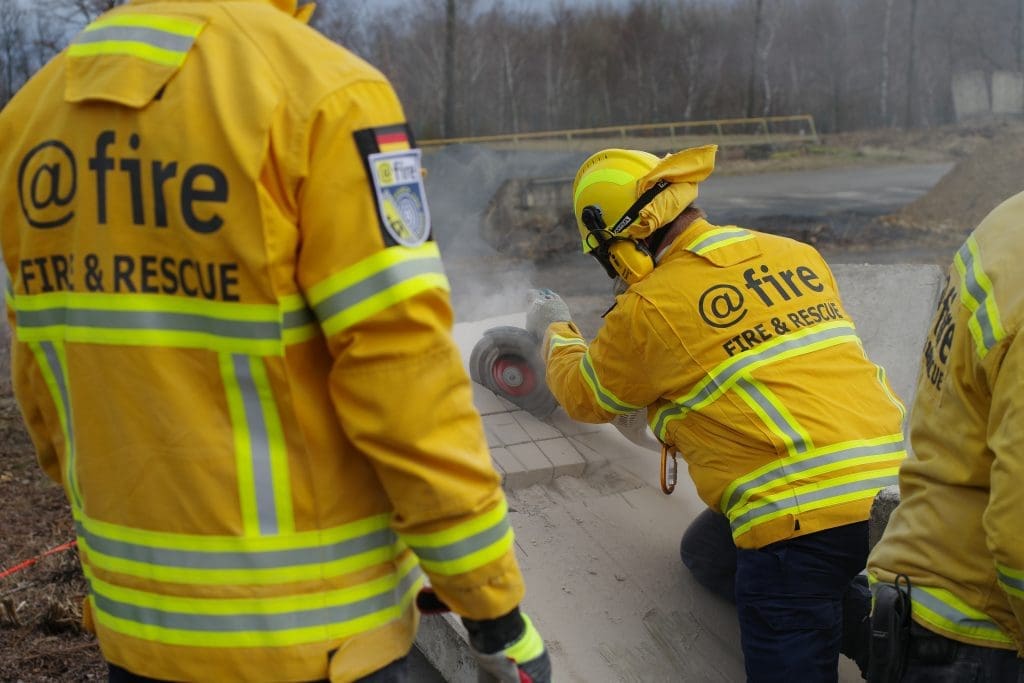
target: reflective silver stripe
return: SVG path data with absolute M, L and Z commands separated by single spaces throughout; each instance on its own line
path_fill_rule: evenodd
M 596 370 L 593 367 L 589 352 L 587 352 L 581 360 L 580 366 L 585 375 L 589 378 L 591 387 L 597 398 L 604 408 L 609 409 L 614 412 L 627 413 L 637 410 L 640 407 L 626 404 L 603 388 L 597 376 Z
M 897 482 L 897 475 L 887 475 L 882 477 L 875 477 L 833 486 L 827 486 L 798 495 L 794 492 L 784 496 L 782 500 L 771 501 L 750 510 L 729 521 L 734 531 L 751 521 L 774 513 L 846 494 L 879 489 Z
M 1019 578 L 1011 576 L 1001 569 L 997 569 L 999 581 L 1006 585 L 1006 586 L 1019 592 L 1024 593 L 1024 578 Z
M 972 313 L 977 321 L 983 336 L 983 342 L 986 351 L 991 350 L 998 341 L 996 332 L 986 304 L 987 299 L 992 296 L 978 281 L 975 269 L 975 259 L 968 242 L 964 243 L 958 251 L 958 255 L 964 263 L 964 287 L 977 303 L 977 307 Z
M 316 315 L 322 324 L 334 316 L 390 288 L 416 276 L 426 274 L 445 274 L 440 258 L 428 257 L 400 261 L 383 270 L 340 290 L 328 296 L 313 307 Z
M 101 329 L 129 329 L 186 332 L 199 332 L 222 337 L 257 340 L 280 340 L 282 329 L 280 323 L 268 321 L 253 321 L 217 318 L 198 314 L 170 312 L 86 309 L 66 307 L 54 307 L 41 310 L 16 310 L 17 325 L 28 329 L 62 325 Z
M 804 438 L 797 430 L 779 411 L 777 407 L 760 389 L 757 385 L 744 378 L 735 383 L 763 410 L 776 427 L 788 437 L 793 445 L 793 449 L 798 453 L 805 453 L 811 448 Z
M 900 455 L 904 449 L 904 442 L 899 442 L 854 447 L 793 462 L 783 461 L 776 467 L 736 487 L 722 506 L 723 512 L 728 513 L 744 496 L 748 492 L 781 477 L 785 477 L 786 483 L 791 484 L 795 483 L 796 478 L 811 469 L 838 464 L 846 460 L 875 455 Z
M 274 482 L 271 467 L 271 459 L 266 426 L 256 384 L 253 379 L 250 367 L 250 356 L 235 354 L 232 358 L 236 380 L 238 384 L 244 408 L 251 457 L 256 508 L 261 534 L 276 534 L 279 528 L 275 500 Z M 263 362 L 257 358 L 254 362 Z
M 186 36 L 143 27 L 121 26 L 107 26 L 86 31 L 79 34 L 72 42 L 76 44 L 98 43 L 106 41 L 133 42 L 141 43 L 158 48 L 176 52 L 187 52 L 194 42 L 194 37 Z
M 705 238 L 695 244 L 692 244 L 689 248 L 690 252 L 699 253 L 721 242 L 734 239 L 745 236 L 752 236 L 749 231 L 742 229 L 738 229 L 712 235 Z
M 74 498 L 75 507 L 81 510 L 82 504 L 77 480 L 76 461 L 76 443 L 68 385 L 56 346 L 51 342 L 41 342 L 39 346 L 42 350 L 48 366 L 56 384 L 60 400 L 57 409 L 63 413 L 66 430 L 65 438 L 67 442 L 66 447 L 67 460 L 66 467 L 67 484 Z
M 316 322 L 316 316 L 312 310 L 308 308 L 299 309 L 285 312 L 283 318 L 283 325 L 285 329 L 291 329 L 298 328 Z
M 698 405 L 709 399 L 717 393 L 721 393 L 738 378 L 744 375 L 748 369 L 790 351 L 833 339 L 853 335 L 852 329 L 846 325 L 817 332 L 795 339 L 787 340 L 759 353 L 743 356 L 736 356 L 739 360 L 723 370 L 719 375 L 708 375 L 706 384 L 690 398 L 664 410 L 653 427 L 655 435 L 662 434 L 665 424 L 668 420 L 694 409 Z
M 913 586 L 911 593 L 912 602 L 918 603 L 952 623 L 954 630 L 974 630 L 998 633 L 1001 637 L 996 640 L 1007 641 L 1006 637 L 998 626 L 990 620 L 971 617 L 933 595 L 929 590 L 923 587 Z
M 98 609 L 116 617 L 144 625 L 187 631 L 214 633 L 226 633 L 249 632 L 262 633 L 341 624 L 393 607 L 401 603 L 403 597 L 421 577 L 421 570 L 415 566 L 399 582 L 397 586 L 367 598 L 347 603 L 283 613 L 201 614 L 170 611 L 136 605 L 114 599 L 96 591 L 92 585 L 93 598 Z M 202 599 L 197 599 L 196 604 L 202 604 Z
M 396 541 L 395 533 L 389 529 L 382 529 L 331 544 L 294 549 L 246 552 L 242 551 L 220 551 L 184 550 L 155 547 L 111 539 L 89 531 L 80 523 L 76 523 L 77 535 L 85 540 L 90 550 L 113 557 L 154 566 L 203 570 L 262 570 L 323 564 L 356 556 L 369 551 L 394 545 Z
M 502 539 L 510 527 L 507 517 L 503 517 L 500 522 L 487 529 L 459 541 L 443 546 L 419 546 L 411 544 L 409 546 L 421 560 L 440 562 L 460 559 L 489 546 Z

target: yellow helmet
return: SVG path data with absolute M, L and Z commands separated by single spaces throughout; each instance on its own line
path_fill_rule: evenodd
M 583 247 L 584 253 L 589 253 L 597 246 L 582 218 L 584 207 L 593 206 L 599 208 L 608 225 L 614 225 L 638 199 L 637 182 L 649 173 L 660 161 L 657 156 L 643 151 L 620 149 L 605 149 L 589 157 L 580 167 L 575 177 L 572 189 L 574 212 Z

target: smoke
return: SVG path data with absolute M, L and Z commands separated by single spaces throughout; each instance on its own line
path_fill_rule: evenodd
M 458 322 L 467 322 L 524 311 L 529 288 L 551 285 L 539 281 L 537 264 L 500 253 L 496 246 L 504 238 L 503 231 L 511 238 L 519 226 L 513 225 L 502 226 L 488 238 L 484 230 L 484 214 L 491 200 L 505 181 L 511 178 L 526 178 L 572 176 L 584 156 L 578 153 L 535 151 L 501 151 L 474 145 L 454 145 L 438 149 L 429 149 L 424 153 L 425 183 L 431 215 L 432 230 L 441 252 L 452 288 L 452 301 Z M 570 201 L 566 196 L 565 211 L 571 212 Z

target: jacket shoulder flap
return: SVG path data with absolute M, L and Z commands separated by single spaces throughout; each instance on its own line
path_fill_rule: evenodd
M 685 250 L 690 252 L 718 267 L 726 267 L 752 259 L 763 254 L 762 246 L 756 232 L 735 226 L 725 226 L 723 227 L 714 227 L 702 233 L 684 246 Z

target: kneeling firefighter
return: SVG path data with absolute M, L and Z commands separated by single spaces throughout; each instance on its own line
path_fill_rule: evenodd
M 752 681 L 836 681 L 842 625 L 842 594 L 867 561 L 867 516 L 877 490 L 894 482 L 905 453 L 902 431 L 904 408 L 890 389 L 883 370 L 868 359 L 840 297 L 832 272 L 814 248 L 793 240 L 737 227 L 712 225 L 695 205 L 699 183 L 712 174 L 717 148 L 713 145 L 684 150 L 661 159 L 643 151 L 608 149 L 591 156 L 578 171 L 573 186 L 573 205 L 583 245 L 624 288 L 592 343 L 584 341 L 561 297 L 547 290 L 536 290 L 527 315 L 527 328 L 543 341 L 548 386 L 568 414 L 576 420 L 599 424 L 642 409 L 660 442 L 683 453 L 700 498 L 726 517 L 736 550 L 736 597 L 747 676 Z

